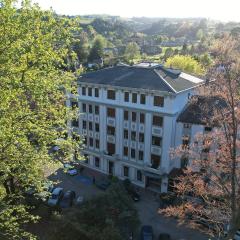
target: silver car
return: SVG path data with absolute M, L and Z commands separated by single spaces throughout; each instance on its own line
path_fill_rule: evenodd
M 53 190 L 51 195 L 48 200 L 48 205 L 51 206 L 57 206 L 62 198 L 63 196 L 63 188 L 58 187 Z

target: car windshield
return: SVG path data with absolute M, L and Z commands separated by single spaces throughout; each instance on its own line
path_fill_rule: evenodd
M 52 199 L 58 199 L 58 195 L 54 194 L 52 194 Z

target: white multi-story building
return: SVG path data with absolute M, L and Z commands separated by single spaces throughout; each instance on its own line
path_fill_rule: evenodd
M 168 183 L 168 175 L 173 168 L 178 168 L 182 165 L 178 160 L 173 161 L 170 157 L 169 151 L 182 143 L 182 137 L 186 134 L 185 131 L 195 131 L 194 127 L 186 128 L 187 125 L 178 121 L 179 116 L 185 111 L 188 102 L 196 87 L 205 82 L 200 79 L 177 70 L 164 68 L 162 65 L 150 64 L 146 63 L 132 66 L 121 65 L 92 72 L 81 75 L 78 80 L 78 103 L 75 103 L 72 99 L 72 105 L 78 104 L 81 113 L 79 121 L 73 123 L 73 129 L 85 138 L 85 148 L 83 152 L 88 159 L 81 164 L 90 168 L 105 174 L 110 174 L 118 177 L 121 179 L 128 178 L 135 184 L 139 186 L 151 188 L 162 192 L 167 191 Z

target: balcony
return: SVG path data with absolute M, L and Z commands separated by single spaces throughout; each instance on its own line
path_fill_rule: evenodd
M 135 149 L 137 144 L 136 143 L 135 141 L 131 141 L 131 148 Z
M 159 127 L 153 126 L 152 129 L 152 134 L 158 136 L 162 136 L 163 131 L 161 127 Z
M 80 118 L 84 120 L 87 120 L 87 114 L 85 113 L 80 113 Z
M 107 125 L 111 126 L 115 126 L 115 119 L 113 118 L 107 117 Z
M 115 143 L 115 136 L 109 135 L 107 135 L 107 142 L 111 143 Z
M 125 138 L 123 143 L 125 147 L 126 146 L 127 148 L 128 144 L 128 140 L 126 139 Z
M 95 116 L 95 122 L 97 122 L 98 124 L 99 120 L 99 116 Z
M 140 124 L 139 127 L 139 132 L 140 132 L 144 133 L 145 127 L 144 129 L 144 124 Z
M 100 136 L 99 132 L 95 132 L 95 138 L 98 139 L 100 138 Z
M 88 119 L 89 121 L 93 121 L 93 114 L 88 114 Z
M 87 130 L 86 129 L 82 129 L 82 134 L 86 136 L 87 134 Z
M 143 151 L 144 149 L 144 144 L 143 143 L 139 143 L 138 145 L 138 149 Z
M 93 137 L 94 135 L 92 131 L 89 131 L 88 135 L 89 137 Z
M 160 155 L 161 155 L 162 151 L 161 147 L 157 146 L 153 146 L 151 147 L 151 151 L 153 154 Z
M 167 172 L 166 168 L 158 166 L 160 167 L 156 168 L 153 168 L 151 163 L 147 163 L 149 164 L 144 164 L 143 169 L 144 171 L 148 171 L 156 174 L 162 175 L 167 174 Z
M 129 122 L 128 121 L 124 121 L 124 128 L 127 129 L 129 128 Z
M 131 123 L 131 130 L 136 130 L 136 123 Z

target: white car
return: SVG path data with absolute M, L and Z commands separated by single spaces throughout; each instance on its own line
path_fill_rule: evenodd
M 63 166 L 64 168 L 64 172 L 70 175 L 71 176 L 77 175 L 77 173 L 78 173 L 76 168 L 70 164 L 69 163 L 65 163 Z
M 53 190 L 51 195 L 48 200 L 47 204 L 50 206 L 57 206 L 62 198 L 63 196 L 63 188 L 58 187 Z

